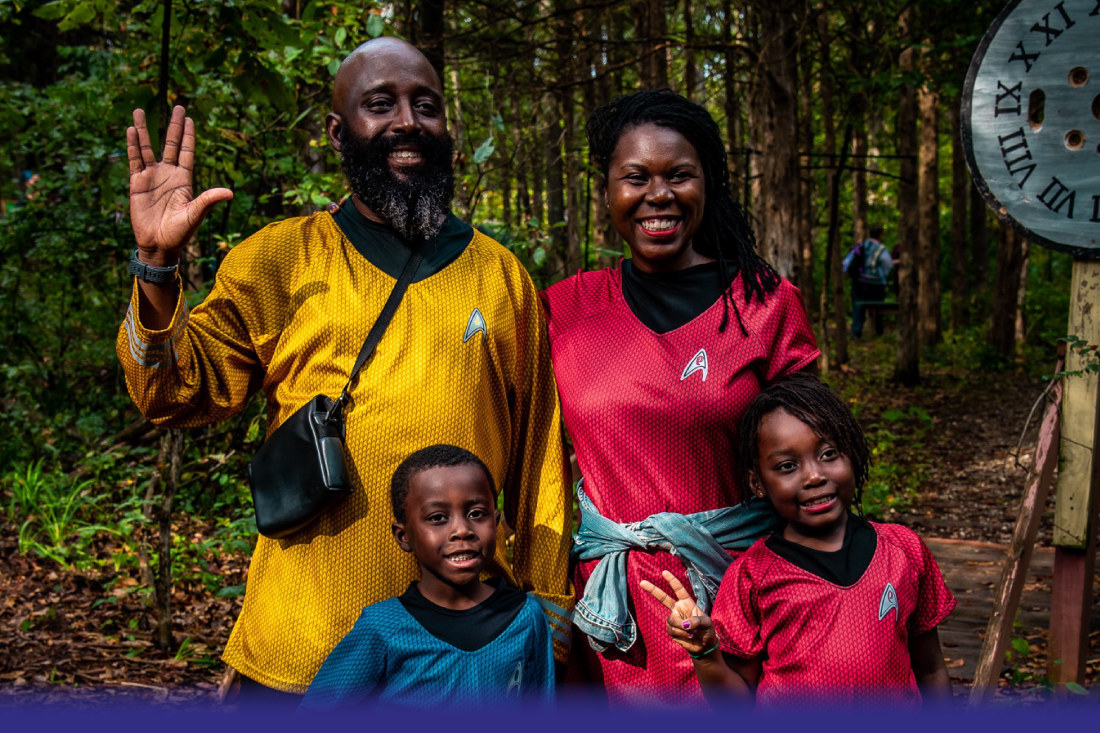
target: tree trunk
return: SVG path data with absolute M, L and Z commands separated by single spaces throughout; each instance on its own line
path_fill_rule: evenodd
M 510 232 L 513 228 L 516 220 L 513 216 L 512 211 L 513 202 L 512 191 L 513 180 L 509 176 L 509 167 L 501 170 L 499 184 L 501 200 L 501 214 L 502 224 L 505 230 Z
M 550 249 L 548 253 L 554 274 L 565 274 L 568 257 L 567 229 L 564 225 L 565 219 L 564 169 L 562 153 L 563 125 L 562 117 L 554 96 L 547 95 L 543 101 L 547 119 L 546 136 L 543 143 L 546 184 L 547 220 L 545 224 L 550 234 Z
M 168 104 L 168 92 L 171 74 L 171 34 L 172 0 L 163 0 L 162 5 L 161 38 L 156 109 L 160 124 L 152 129 L 153 140 L 159 139 L 163 143 L 171 115 L 171 109 Z M 181 275 L 186 285 L 192 289 L 201 289 L 205 279 L 202 269 L 203 254 L 199 239 L 193 238 L 184 244 L 181 271 Z
M 951 328 L 956 331 L 964 327 L 969 321 L 969 309 L 970 287 L 968 280 L 970 269 L 970 260 L 966 234 L 969 179 L 961 138 L 960 114 L 958 100 L 956 99 L 948 107 L 951 126 L 952 150 L 951 227 L 950 245 L 951 259 Z
M 467 150 L 466 129 L 462 105 L 460 80 L 457 67 L 452 67 L 450 71 L 451 92 L 448 100 L 451 106 L 451 111 L 449 123 L 449 131 L 455 142 L 456 159 L 455 172 L 455 195 L 453 200 L 456 216 L 465 221 L 469 220 L 469 208 L 472 192 L 468 191 L 464 174 L 466 169 L 467 162 Z
M 941 335 L 941 292 L 939 274 L 940 266 L 938 168 L 938 107 L 939 95 L 926 83 L 919 92 L 920 128 L 919 166 L 919 233 L 917 258 L 918 280 L 919 341 L 922 347 L 929 347 L 938 343 Z
M 1006 361 L 1015 357 L 1015 342 L 1017 307 L 1021 278 L 1021 270 L 1024 257 L 1022 239 L 1010 225 L 1000 225 L 998 231 L 997 258 L 991 308 L 990 344 Z
M 563 148 L 565 152 L 566 209 L 565 216 L 567 224 L 566 233 L 567 254 L 565 272 L 566 276 L 574 274 L 582 267 L 581 235 L 581 207 L 588 204 L 583 192 L 584 179 L 581 173 L 581 166 L 578 158 L 580 154 L 575 145 L 575 118 L 571 87 L 566 92 L 566 99 L 561 100 L 564 110 L 563 118 L 564 130 Z
M 971 307 L 974 312 L 983 312 L 981 305 L 988 302 L 989 284 L 988 276 L 989 268 L 989 252 L 987 222 L 987 204 L 972 180 L 969 187 L 970 195 L 969 224 L 971 248 L 972 274 L 970 282 L 971 290 Z
M 558 242 L 562 264 L 561 272 L 563 276 L 573 275 L 580 267 L 580 243 L 579 213 L 580 205 L 580 167 L 577 160 L 578 153 L 574 145 L 575 127 L 573 86 L 559 84 L 553 94 L 555 105 L 559 112 L 561 123 L 561 163 L 564 186 L 563 197 L 564 203 L 562 216 L 566 226 L 557 230 L 560 234 Z M 558 61 L 558 79 L 571 82 L 582 77 L 578 70 L 574 42 L 578 30 L 573 20 L 575 13 L 570 10 L 571 0 L 555 0 L 554 6 L 559 15 L 555 22 L 555 51 Z
M 163 141 L 171 114 L 171 110 L 168 105 L 168 90 L 170 83 L 171 20 L 172 14 L 172 0 L 163 0 L 161 29 L 160 61 L 159 66 L 157 100 L 156 108 L 162 121 L 159 131 L 159 137 Z M 154 128 L 153 133 L 154 141 L 158 136 Z
M 848 159 L 848 153 L 854 128 L 850 123 L 845 126 L 845 135 L 836 167 L 831 172 L 829 198 L 829 221 L 826 265 L 832 284 L 833 308 L 837 347 L 837 364 L 845 364 L 849 361 L 846 320 L 845 316 L 844 283 L 840 250 L 839 221 L 839 205 L 841 182 Z M 825 320 L 825 309 L 822 309 L 822 332 L 826 333 Z
M 415 28 L 415 35 L 409 40 L 422 51 L 438 74 L 441 81 L 446 78 L 444 73 L 445 63 L 444 25 L 445 7 L 445 0 L 421 0 L 417 4 L 417 11 L 418 21 Z M 453 89 L 448 91 L 451 97 L 457 97 L 457 89 Z
M 911 82 L 900 85 L 896 124 L 897 152 L 900 157 L 900 179 L 898 189 L 899 222 L 898 229 L 899 244 L 898 277 L 898 316 L 897 353 L 894 378 L 908 387 L 920 381 L 917 297 L 918 287 L 916 270 L 913 265 L 913 251 L 916 247 L 919 234 L 917 176 L 917 91 Z M 912 77 L 915 67 L 914 49 L 910 44 L 899 55 L 899 67 L 907 79 Z M 908 40 L 913 9 L 908 6 L 900 15 L 901 37 Z
M 824 285 L 820 293 L 819 311 L 822 336 L 828 342 L 827 318 L 830 310 L 828 300 L 834 296 L 834 286 L 843 286 L 843 282 L 835 278 L 830 263 L 834 227 L 839 228 L 839 216 L 834 216 L 834 207 L 839 202 L 840 180 L 834 175 L 838 172 L 836 156 L 836 122 L 834 98 L 834 81 L 831 65 L 828 14 L 820 11 L 817 18 L 818 45 L 821 51 L 820 58 L 819 96 L 821 109 L 821 124 L 824 140 L 824 150 L 829 157 L 822 160 L 831 167 L 828 172 L 829 183 L 827 209 L 829 216 L 826 247 L 826 261 L 823 273 Z M 809 79 L 802 78 L 802 111 L 804 128 L 809 122 L 808 117 L 811 113 L 809 106 Z M 848 363 L 847 342 L 845 334 L 838 334 L 836 357 L 838 364 Z M 843 293 L 839 302 L 839 318 L 842 325 L 844 316 Z M 812 149 L 813 135 L 805 137 L 808 152 Z M 804 200 L 809 202 L 807 186 L 803 190 Z M 803 258 L 803 263 L 812 263 L 812 259 Z M 833 312 L 837 314 L 835 298 Z
M 536 140 L 533 145 L 529 145 L 529 154 L 531 182 L 531 207 L 533 216 L 538 222 L 540 231 L 548 231 L 547 215 L 544 197 L 544 190 L 546 182 L 545 173 L 545 147 Z M 531 129 L 538 131 L 542 124 L 542 116 L 541 105 L 535 103 L 536 111 L 531 117 Z
M 418 4 L 415 0 L 401 0 L 394 4 L 394 29 L 397 35 L 405 38 L 415 45 L 417 33 L 414 14 Z M 300 13 L 294 12 L 293 8 L 299 5 L 298 0 L 283 0 L 283 9 L 291 18 L 300 19 Z
M 684 59 L 684 84 L 683 95 L 689 99 L 695 99 L 697 92 L 697 79 L 694 48 L 695 38 L 695 33 L 692 10 L 694 0 L 683 0 L 684 38 L 684 46 L 681 53 Z
M 167 466 L 169 465 L 169 448 L 172 442 L 167 431 L 162 434 L 158 444 L 158 454 L 154 464 L 155 468 L 150 478 L 142 504 L 142 515 L 146 525 L 139 529 L 137 547 L 139 573 L 142 584 L 151 589 L 155 600 L 156 586 L 156 578 L 150 562 L 149 549 L 149 529 L 153 524 L 155 512 L 153 503 L 163 484 Z
M 1020 254 L 1019 280 L 1016 301 L 1016 314 L 1014 334 L 1015 350 L 1017 354 L 1021 351 L 1026 338 L 1027 325 L 1025 319 L 1024 303 L 1026 296 L 1028 281 L 1030 248 L 1030 244 L 1027 238 L 1019 236 L 1021 255 Z
M 512 138 L 514 153 L 513 159 L 515 163 L 511 168 L 515 183 L 516 231 L 523 231 L 533 214 L 528 188 L 526 175 L 528 158 L 524 141 L 522 121 L 519 104 L 517 97 L 512 94 L 509 106 L 512 122 Z
M 642 0 L 642 7 L 638 10 L 635 23 L 639 57 L 639 74 L 642 86 L 648 88 L 663 88 L 668 86 L 668 70 L 667 55 L 668 33 L 665 12 L 665 2 L 661 0 Z
M 861 242 L 867 239 L 869 233 L 868 218 L 868 176 L 863 168 L 869 168 L 867 123 L 865 116 L 862 112 L 857 116 L 853 111 L 852 121 L 855 127 L 853 137 L 852 152 L 855 170 L 852 175 L 852 194 L 853 238 L 854 242 Z M 864 106 L 860 104 L 858 109 L 863 110 Z
M 815 217 L 814 177 L 808 166 L 814 162 L 809 155 L 814 148 L 813 115 L 813 102 L 814 98 L 812 81 L 813 55 L 804 52 L 801 61 L 802 65 L 799 81 L 800 88 L 798 133 L 800 142 L 799 175 L 799 193 L 802 204 L 798 213 L 796 238 L 799 246 L 799 268 L 800 278 L 797 283 L 808 309 L 811 322 L 815 319 L 819 303 L 815 290 L 814 266 L 815 260 L 813 225 Z M 828 77 L 829 94 L 832 95 L 832 76 L 822 68 L 822 84 L 824 88 Z M 825 23 L 825 37 L 827 40 L 827 25 L 826 14 L 822 12 L 818 14 L 819 24 Z M 823 293 L 828 290 L 828 273 L 826 269 Z M 829 131 L 835 138 L 835 126 L 829 125 Z M 826 93 L 823 88 L 822 97 Z
M 619 47 L 607 43 L 606 38 L 615 31 L 610 26 L 611 17 L 608 8 L 594 8 L 586 11 L 589 17 L 587 24 L 591 50 L 591 67 L 595 72 L 594 77 L 587 86 L 589 90 L 585 104 L 586 108 L 594 109 L 611 101 L 614 85 L 613 81 L 618 72 L 602 69 L 604 59 L 616 64 Z M 622 249 L 620 238 L 612 223 L 606 202 L 604 182 L 599 172 L 591 172 L 590 205 L 592 212 L 592 251 L 583 266 L 587 268 L 593 259 L 600 267 L 614 262 L 618 257 L 610 252 L 620 253 Z
M 723 82 L 725 95 L 726 137 L 729 152 L 728 162 L 731 178 L 731 190 L 735 197 L 739 197 L 746 210 L 750 209 L 750 202 L 745 187 L 748 177 L 748 162 L 743 150 L 745 146 L 740 124 L 743 105 L 736 92 L 736 79 L 735 54 L 733 50 L 733 33 L 731 0 L 723 0 L 722 44 L 725 49 Z
M 805 3 L 801 0 L 775 0 L 754 4 L 759 22 L 757 38 L 760 50 L 754 83 L 752 108 L 755 120 L 752 129 L 756 135 L 755 148 L 766 152 L 761 161 L 760 198 L 754 203 L 759 218 L 758 239 L 762 256 L 783 276 L 797 283 L 800 277 L 798 245 L 793 235 L 797 232 L 797 219 L 800 208 L 798 178 L 797 120 L 798 114 L 796 98 L 798 30 Z
M 158 468 L 167 473 L 167 479 L 161 478 L 163 489 L 159 506 L 154 511 L 158 527 L 158 559 L 154 590 L 154 605 L 156 613 L 156 626 L 153 637 L 154 646 L 161 651 L 174 651 L 176 645 L 172 629 L 171 608 L 172 575 L 171 568 L 172 532 L 171 521 L 182 461 L 183 431 L 173 429 L 166 432 L 162 439 L 167 445 L 161 450 L 167 457 L 167 464 Z

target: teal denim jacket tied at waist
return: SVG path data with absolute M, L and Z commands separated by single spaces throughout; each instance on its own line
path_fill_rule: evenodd
M 631 648 L 637 637 L 636 622 L 629 612 L 627 581 L 627 555 L 630 550 L 666 550 L 683 562 L 697 605 L 705 611 L 709 608 L 725 571 L 732 561 L 726 550 L 744 550 L 761 537 L 770 534 L 777 528 L 779 520 L 770 502 L 754 498 L 745 504 L 686 515 L 669 512 L 655 514 L 639 522 L 621 524 L 601 516 L 583 491 L 583 478 L 577 485 L 577 496 L 581 514 L 580 526 L 574 536 L 573 557 L 579 561 L 599 560 L 587 581 L 584 592 L 574 611 L 574 623 L 587 637 L 591 647 L 600 653 L 612 645 L 624 652 Z

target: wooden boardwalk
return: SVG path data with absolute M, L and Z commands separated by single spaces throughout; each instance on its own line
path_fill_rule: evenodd
M 959 605 L 940 628 L 940 639 L 952 679 L 967 685 L 972 681 L 984 634 L 991 614 L 993 601 L 1007 549 L 1004 545 L 982 542 L 924 537 Z M 1013 636 L 1028 639 L 1032 645 L 1040 644 L 1044 656 L 1050 613 L 1050 592 L 1054 552 L 1050 547 L 1039 547 L 1034 550 L 1026 584 L 1017 616 L 1017 626 Z M 1094 669 L 1100 668 L 1100 565 L 1098 565 L 1091 618 L 1089 666 Z

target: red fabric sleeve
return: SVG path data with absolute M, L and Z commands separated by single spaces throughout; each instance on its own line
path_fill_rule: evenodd
M 956 600 L 948 588 L 931 552 L 922 540 L 914 535 L 920 547 L 920 570 L 917 608 L 910 622 L 910 634 L 915 636 L 926 632 L 934 628 L 942 622 L 956 606 Z
M 779 377 L 802 369 L 814 362 L 820 354 L 803 302 L 801 292 L 785 278 L 776 290 L 766 297 L 766 317 L 760 333 L 768 358 L 764 368 L 764 378 L 767 383 Z
M 723 578 L 711 612 L 711 617 L 723 651 L 742 658 L 749 659 L 761 656 L 763 649 L 759 612 L 754 597 L 753 567 L 749 556 L 753 553 L 752 548 L 735 560 L 727 570 Z

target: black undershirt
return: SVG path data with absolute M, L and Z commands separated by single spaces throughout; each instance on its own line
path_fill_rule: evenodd
M 466 610 L 452 610 L 434 604 L 423 596 L 415 582 L 398 598 L 405 610 L 433 636 L 463 651 L 476 651 L 497 638 L 518 615 L 526 600 L 526 594 L 512 587 L 498 577 L 485 582 L 495 588 L 491 596 L 478 605 Z
M 656 333 L 663 334 L 681 327 L 701 314 L 718 301 L 725 289 L 717 261 L 703 264 L 667 273 L 649 273 L 639 270 L 630 259 L 625 259 L 622 266 L 623 294 L 629 308 L 644 325 Z
M 841 549 L 831 552 L 812 549 L 786 540 L 777 533 L 765 540 L 766 547 L 798 567 L 837 585 L 845 587 L 855 584 L 863 575 L 872 560 L 877 545 L 877 534 L 864 520 L 850 514 L 846 524 L 845 535 Z
M 392 228 L 364 217 L 349 198 L 333 216 L 337 225 L 357 250 L 373 265 L 395 279 L 399 277 L 404 266 L 410 255 L 410 247 Z M 414 278 L 414 282 L 419 282 L 441 270 L 460 255 L 471 241 L 473 234 L 473 228 L 448 212 L 446 221 L 438 234 L 424 243 L 423 260 Z

